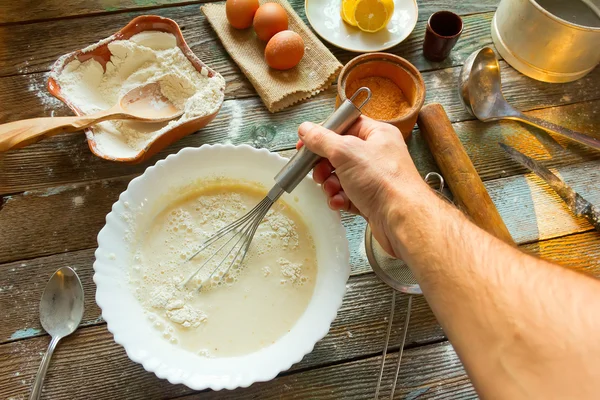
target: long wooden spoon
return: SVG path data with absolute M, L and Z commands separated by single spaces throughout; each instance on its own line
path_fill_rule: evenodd
M 182 115 L 184 111 L 179 109 L 168 100 L 162 93 L 158 81 L 137 87 L 125 94 L 117 104 L 109 109 L 85 116 L 36 118 L 18 121 L 0 125 L 0 152 L 29 145 L 47 137 L 66 132 L 74 132 L 106 120 L 123 119 L 136 120 L 146 122 L 163 122 L 171 120 Z

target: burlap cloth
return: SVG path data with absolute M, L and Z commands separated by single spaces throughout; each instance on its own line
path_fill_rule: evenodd
M 282 5 L 289 15 L 289 29 L 297 33 L 303 38 L 305 45 L 305 53 L 303 58 L 297 66 L 287 71 L 279 71 L 269 68 L 264 59 L 264 51 L 266 44 L 257 38 L 252 28 L 238 30 L 230 26 L 227 20 L 225 12 L 225 4 L 208 4 L 200 7 L 221 40 L 227 51 L 253 85 L 270 112 L 277 112 L 299 101 L 313 96 L 329 87 L 336 77 L 342 66 L 329 50 L 320 42 L 295 12 L 286 0 L 267 0 Z

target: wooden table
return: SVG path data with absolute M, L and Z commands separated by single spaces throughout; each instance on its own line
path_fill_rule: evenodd
M 92 156 L 81 133 L 58 136 L 21 150 L 0 154 L 0 368 L 0 399 L 26 399 L 49 338 L 40 327 L 37 305 L 46 282 L 56 269 L 67 264 L 78 271 L 86 290 L 86 311 L 80 329 L 57 347 L 46 381 L 44 394 L 46 399 L 265 399 L 276 398 L 365 399 L 373 396 L 392 293 L 371 271 L 362 246 L 365 223 L 361 217 L 343 215 L 351 248 L 352 273 L 344 303 L 328 335 L 300 362 L 274 380 L 231 392 L 197 392 L 159 379 L 128 359 L 123 349 L 113 342 L 94 300 L 95 287 L 92 281 L 96 236 L 108 211 L 131 179 L 157 160 L 182 148 L 207 143 L 245 143 L 290 155 L 293 150 L 298 125 L 305 120 L 320 121 L 334 109 L 335 87 L 303 103 L 276 114 L 269 114 L 249 83 L 225 51 L 199 9 L 198 1 L 164 0 L 50 0 L 44 1 L 5 1 L 0 4 L 0 123 L 31 117 L 71 115 L 69 110 L 45 91 L 50 65 L 61 55 L 107 37 L 137 15 L 154 14 L 172 18 L 180 24 L 187 42 L 199 58 L 223 74 L 227 81 L 226 100 L 219 116 L 204 130 L 179 141 L 148 162 L 133 166 L 107 162 Z M 482 123 L 473 119 L 460 105 L 456 87 L 461 64 L 472 51 L 491 44 L 490 25 L 497 0 L 421 0 L 418 26 L 407 40 L 390 51 L 412 61 L 421 71 L 427 87 L 427 102 L 441 102 L 516 242 L 525 250 L 578 270 L 600 275 L 600 236 L 585 220 L 574 217 L 548 186 L 507 158 L 496 143 L 504 142 L 558 170 L 560 175 L 590 201 L 600 204 L 600 153 L 514 122 Z M 477 397 L 456 355 L 423 297 L 416 297 L 397 392 L 398 398 L 470 398 Z M 600 67 L 573 84 L 547 84 L 528 79 L 501 61 L 503 85 L 508 102 L 525 112 L 600 137 Z M 442 63 L 428 63 L 421 54 L 425 23 L 431 12 L 446 8 L 463 15 L 465 30 L 450 58 Z M 407 301 L 402 295 L 396 308 L 389 367 L 384 374 L 384 396 L 389 390 L 398 349 L 397 340 Z M 408 146 L 422 175 L 437 168 L 416 128 Z M 355 55 L 333 48 L 334 53 L 344 64 Z M 296 10 L 304 18 L 303 0 L 292 0 Z

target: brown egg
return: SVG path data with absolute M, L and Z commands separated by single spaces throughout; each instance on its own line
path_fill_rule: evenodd
M 229 22 L 234 28 L 240 29 L 244 29 L 248 28 L 252 25 L 255 14 L 259 7 L 259 0 L 226 0 L 226 15 Z
M 277 33 L 288 29 L 288 17 L 284 8 L 276 3 L 265 3 L 259 7 L 254 17 L 253 26 L 258 38 L 264 41 L 268 41 Z
M 270 67 L 279 70 L 286 70 L 295 67 L 300 61 L 304 54 L 304 41 L 300 35 L 290 30 L 285 30 L 274 35 L 268 43 L 265 49 L 265 61 Z

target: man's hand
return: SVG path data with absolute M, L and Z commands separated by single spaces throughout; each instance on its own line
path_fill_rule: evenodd
M 344 137 L 314 124 L 306 123 L 299 127 L 300 138 L 310 150 L 327 159 L 316 166 L 313 175 L 315 181 L 323 184 L 331 208 L 361 213 L 369 222 L 375 238 L 389 253 L 400 257 L 409 265 L 432 309 L 454 347 L 481 397 L 504 399 L 600 399 L 600 370 L 597 365 L 600 358 L 600 320 L 597 313 L 600 308 L 600 283 L 596 280 L 527 255 L 476 227 L 460 211 L 438 198 L 421 179 L 410 157 L 400 132 L 392 126 L 362 116 Z
M 376 239 L 390 254 L 394 254 L 388 238 L 390 233 L 386 226 L 393 198 L 402 199 L 408 203 L 419 198 L 418 193 L 430 190 L 420 176 L 414 165 L 400 131 L 392 125 L 361 116 L 343 137 L 319 125 L 307 121 L 299 127 L 299 138 L 313 152 L 325 158 L 314 168 L 313 179 L 321 185 L 328 198 L 329 207 L 335 210 L 341 210 L 361 214 L 370 224 Z

